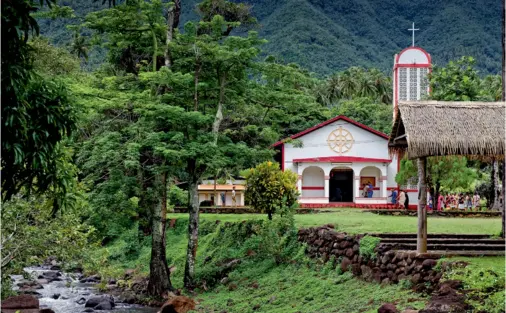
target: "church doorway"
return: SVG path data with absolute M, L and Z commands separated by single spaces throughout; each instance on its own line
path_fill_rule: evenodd
M 330 172 L 329 183 L 329 202 L 353 202 L 353 181 L 354 173 L 352 169 L 344 168 L 335 168 Z

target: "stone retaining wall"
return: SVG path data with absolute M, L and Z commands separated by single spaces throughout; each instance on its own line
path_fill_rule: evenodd
M 402 280 L 410 280 L 413 285 L 418 286 L 419 290 L 429 289 L 437 285 L 442 275 L 440 271 L 433 269 L 437 263 L 437 259 L 424 255 L 419 255 L 415 252 L 395 251 L 386 246 L 379 244 L 375 249 L 376 257 L 373 259 L 366 259 L 360 252 L 360 241 L 365 235 L 350 235 L 346 233 L 336 232 L 331 225 L 319 227 L 304 229 L 300 229 L 298 233 L 298 240 L 307 244 L 307 254 L 311 257 L 316 258 L 320 258 L 325 262 L 329 261 L 333 256 L 336 261 L 336 266 L 340 266 L 342 271 L 351 271 L 355 276 L 359 276 L 368 281 L 374 281 L 385 284 L 393 283 L 397 283 Z

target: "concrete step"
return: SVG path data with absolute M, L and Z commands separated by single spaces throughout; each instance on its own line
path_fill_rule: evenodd
M 432 233 L 428 234 L 428 238 L 450 238 L 471 239 L 489 239 L 493 237 L 491 235 L 481 234 L 448 234 Z M 367 235 L 369 235 L 381 238 L 415 238 L 416 240 L 417 234 L 415 233 L 371 233 Z
M 440 243 L 457 244 L 461 243 L 462 244 L 500 244 L 504 245 L 505 241 L 501 239 L 477 238 L 478 239 L 462 238 L 434 238 L 428 237 L 428 243 Z M 381 238 L 381 243 L 416 243 L 417 239 L 416 238 Z
M 428 258 L 434 258 L 456 256 L 481 257 L 479 256 L 504 256 L 506 251 L 486 251 L 474 250 L 470 251 L 462 250 L 447 251 L 443 250 L 429 250 L 428 252 L 419 256 L 424 256 Z M 411 252 L 414 250 L 398 250 L 404 252 Z
M 458 244 L 436 243 L 437 244 L 428 242 L 427 247 L 428 250 L 451 250 L 456 251 L 461 250 L 466 251 L 470 251 L 474 250 L 479 251 L 505 251 L 505 244 Z M 414 243 L 381 243 L 385 245 L 390 246 L 394 249 L 401 250 L 416 250 L 418 244 Z

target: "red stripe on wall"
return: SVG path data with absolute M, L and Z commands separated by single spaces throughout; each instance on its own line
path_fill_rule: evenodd
M 324 190 L 324 187 L 322 186 L 302 186 L 302 190 Z

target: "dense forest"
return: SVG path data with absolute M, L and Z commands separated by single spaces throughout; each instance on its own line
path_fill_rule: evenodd
M 442 65 L 463 55 L 475 56 L 477 69 L 484 74 L 498 74 L 501 68 L 500 19 L 501 0 L 476 1 L 464 0 L 440 1 L 435 0 L 414 2 L 389 0 L 385 1 L 361 0 L 330 1 L 320 0 L 249 0 L 244 2 L 252 5 L 252 12 L 259 22 L 255 27 L 260 36 L 269 41 L 262 47 L 263 55 L 273 55 L 287 62 L 294 62 L 313 72 L 320 74 L 328 74 L 353 66 L 376 67 L 386 73 L 391 71 L 394 54 L 411 45 L 411 32 L 407 31 L 413 21 L 420 30 L 416 32 L 416 44 L 427 50 L 432 55 L 434 64 Z M 72 40 L 72 34 L 64 26 L 75 23 L 77 19 L 41 19 L 41 32 L 57 45 L 69 45 Z M 87 0 L 63 0 L 60 5 L 73 7 L 76 17 L 83 18 L 86 14 L 103 8 L 101 1 Z M 181 23 L 199 19 L 195 9 L 198 0 L 182 1 Z M 90 51 L 89 68 L 95 68 L 105 56 L 105 51 L 95 48 Z M 245 29 L 237 29 L 236 33 L 243 33 Z

